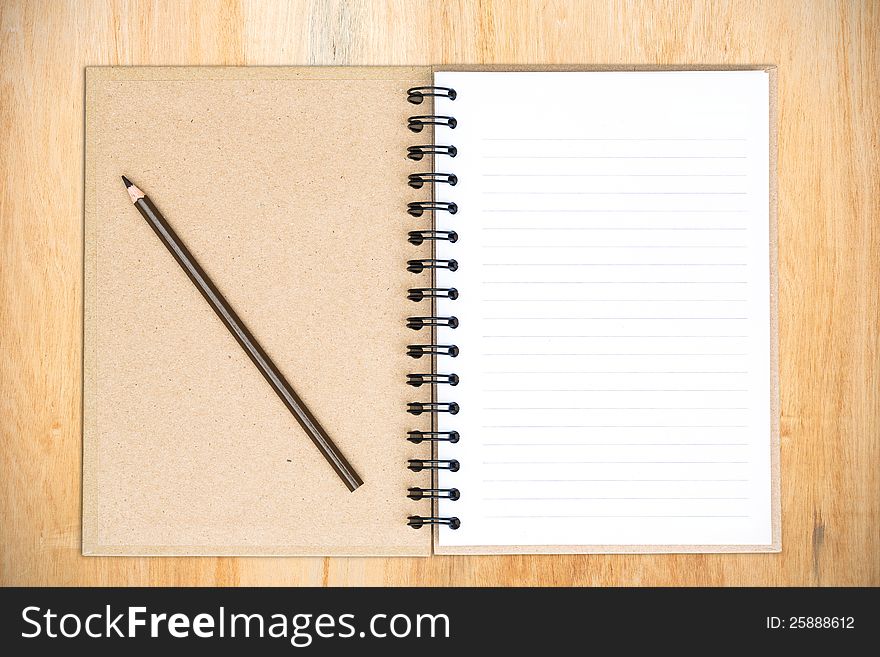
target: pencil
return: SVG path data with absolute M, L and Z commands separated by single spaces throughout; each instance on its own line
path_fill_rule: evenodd
M 353 491 L 364 483 L 360 478 L 263 349 L 173 230 L 160 212 L 145 194 L 126 177 L 121 176 L 133 203 L 245 352 L 349 489 Z

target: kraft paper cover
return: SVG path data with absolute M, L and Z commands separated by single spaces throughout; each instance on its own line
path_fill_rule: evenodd
M 84 442 L 83 550 L 84 554 L 149 555 L 425 555 L 431 552 L 431 533 L 406 527 L 407 514 L 429 514 L 430 504 L 406 499 L 407 486 L 426 485 L 425 474 L 406 470 L 406 458 L 430 456 L 430 447 L 405 441 L 407 429 L 429 429 L 430 419 L 406 414 L 406 401 L 430 399 L 430 391 L 405 386 L 405 374 L 413 369 L 405 347 L 417 334 L 404 325 L 416 305 L 405 298 L 416 277 L 405 270 L 405 259 L 430 254 L 405 242 L 407 229 L 430 227 L 430 217 L 415 220 L 404 211 L 416 192 L 405 184 L 414 163 L 404 157 L 414 135 L 406 129 L 407 87 L 430 84 L 429 68 L 173 68 L 90 68 L 87 72 L 85 215 Z M 120 175 L 126 175 L 152 199 L 366 483 L 354 493 L 349 492 L 128 199 Z

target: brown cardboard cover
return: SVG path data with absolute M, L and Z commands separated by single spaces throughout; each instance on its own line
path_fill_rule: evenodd
M 421 227 L 405 211 L 405 202 L 414 199 L 405 177 L 414 168 L 404 155 L 414 136 L 406 128 L 406 88 L 430 83 L 429 68 L 88 68 L 86 93 L 83 553 L 126 555 L 427 555 L 431 549 L 431 533 L 407 528 L 406 515 L 430 509 L 406 498 L 407 486 L 424 484 L 425 474 L 406 470 L 407 457 L 427 457 L 431 448 L 406 442 L 406 429 L 428 428 L 431 420 L 406 414 L 406 401 L 429 398 L 431 393 L 404 385 L 412 364 L 404 349 L 416 334 L 404 326 L 415 305 L 404 296 L 413 279 L 404 262 L 419 250 L 406 242 L 406 229 Z M 355 493 L 348 491 L 127 198 L 120 176 L 125 174 L 148 194 L 365 481 Z

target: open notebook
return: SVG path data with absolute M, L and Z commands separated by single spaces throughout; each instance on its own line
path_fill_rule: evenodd
M 427 68 L 284 68 L 89 69 L 87 87 L 86 264 L 84 467 L 84 553 L 91 554 L 427 554 L 530 552 L 774 551 L 780 548 L 775 360 L 774 69 L 681 71 L 452 71 Z M 157 204 L 366 483 L 348 493 L 130 204 L 118 180 L 128 174 Z M 219 197 L 205 198 L 205 185 L 220 186 Z

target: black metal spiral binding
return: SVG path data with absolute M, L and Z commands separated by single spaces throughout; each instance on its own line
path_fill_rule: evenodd
M 458 460 L 452 459 L 408 459 L 408 468 L 415 472 L 419 472 L 423 470 L 448 470 L 452 472 L 457 472 L 460 468 L 460 464 Z
M 451 186 L 457 185 L 458 179 L 455 174 L 441 173 L 416 173 L 408 175 L 408 184 L 415 189 L 420 189 L 426 184 L 447 184 Z
M 407 522 L 408 526 L 417 529 L 427 525 L 444 525 L 448 526 L 452 529 L 456 529 L 460 528 L 461 524 L 460 520 L 456 517 L 436 517 L 410 516 Z
M 407 317 L 407 327 L 414 330 L 420 330 L 426 327 L 448 327 L 454 329 L 459 326 L 459 321 L 457 317 L 453 316 L 446 317 L 434 316 L 423 316 L 419 317 Z
M 426 489 L 418 487 L 410 487 L 408 490 L 408 497 L 413 500 L 426 499 L 449 499 L 453 501 L 460 499 L 460 491 L 456 488 L 451 488 L 447 489 L 441 488 L 430 488 Z
M 432 344 L 420 345 L 415 344 L 407 346 L 407 355 L 416 359 L 426 355 L 440 355 L 453 357 L 457 357 L 460 351 L 457 345 L 444 345 Z
M 418 246 L 427 241 L 448 241 L 454 244 L 458 239 L 458 234 L 454 231 L 431 230 L 425 230 L 409 231 L 408 238 L 409 243 Z
M 414 415 L 420 415 L 424 413 L 433 413 L 431 414 L 448 413 L 455 416 L 460 410 L 460 406 L 455 402 L 407 402 L 407 412 Z
M 453 117 L 442 115 L 421 115 L 419 116 L 412 116 L 408 118 L 408 128 L 413 132 L 417 133 L 422 131 L 426 125 L 435 125 L 444 126 L 453 129 L 457 127 L 457 120 Z
M 415 104 L 421 104 L 426 96 L 437 97 L 446 97 L 451 100 L 455 100 L 457 96 L 457 92 L 453 89 L 447 87 L 431 86 L 409 88 L 407 91 L 407 98 L 410 103 Z
M 423 442 L 449 442 L 453 444 L 459 442 L 460 438 L 459 432 L 455 431 L 447 431 L 443 432 L 433 431 L 426 431 L 410 430 L 408 434 L 407 440 L 415 444 L 420 444 Z
M 408 260 L 406 269 L 412 273 L 418 274 L 427 269 L 447 269 L 451 271 L 457 271 L 458 267 L 458 262 L 454 259 L 430 259 Z
M 407 384 L 415 387 L 419 387 L 424 384 L 447 384 L 453 386 L 458 385 L 459 381 L 458 375 L 454 373 L 450 374 L 435 374 L 407 374 Z
M 458 208 L 457 204 L 453 202 L 433 201 L 421 201 L 419 202 L 411 202 L 407 204 L 407 212 L 414 217 L 420 217 L 426 212 L 431 212 L 446 211 L 453 215 L 458 212 Z
M 446 155 L 453 158 L 457 156 L 457 150 L 456 146 L 446 145 L 426 144 L 428 145 L 421 145 L 409 146 L 407 149 L 407 157 L 412 160 L 417 161 L 421 161 L 425 155 Z
M 407 298 L 417 302 L 425 299 L 438 298 L 447 298 L 451 300 L 456 300 L 459 296 L 459 291 L 455 288 L 430 288 L 409 288 Z
M 442 184 L 454 186 L 459 183 L 458 177 L 451 173 L 420 172 L 408 174 L 408 185 L 414 189 L 422 189 L 428 186 L 435 191 Z M 458 271 L 458 260 L 430 257 L 407 260 L 407 270 L 413 274 L 432 273 L 438 270 Z M 457 402 L 436 401 L 436 393 L 430 402 L 408 402 L 406 411 L 413 415 L 431 414 L 436 417 L 440 413 L 457 414 L 460 408 Z M 455 300 L 460 295 L 455 287 L 432 287 L 413 287 L 408 290 L 407 297 L 414 302 L 433 301 L 440 298 Z M 432 373 L 408 373 L 406 384 L 416 388 L 426 385 L 434 386 L 445 385 L 453 387 L 459 384 L 459 375 Z M 456 357 L 460 351 L 456 345 L 441 345 L 429 340 L 429 344 L 407 345 L 407 354 L 413 358 L 447 356 Z M 414 105 L 422 104 L 426 97 L 444 97 L 453 102 L 458 95 L 453 88 L 435 86 L 424 86 L 407 89 L 407 100 Z M 452 202 L 432 200 L 411 202 L 407 204 L 407 212 L 414 217 L 420 217 L 427 213 L 447 212 L 451 215 L 457 214 L 458 206 Z M 426 431 L 410 430 L 406 439 L 413 444 L 428 442 L 435 444 L 445 442 L 455 445 L 461 438 L 457 431 Z M 459 322 L 455 316 L 439 316 L 432 314 L 425 316 L 415 316 L 407 318 L 407 326 L 414 330 L 438 327 L 458 328 Z M 419 246 L 427 242 L 447 241 L 454 244 L 458 239 L 457 232 L 431 229 L 408 231 L 408 243 Z M 407 467 L 414 472 L 444 470 L 457 473 L 461 465 L 457 459 L 433 459 L 409 459 Z M 407 494 L 410 499 L 417 500 L 427 499 L 456 501 L 461 497 L 458 488 L 434 488 L 410 487 Z M 426 126 L 443 126 L 453 129 L 457 126 L 456 118 L 449 116 L 431 114 L 408 117 L 408 128 L 415 133 L 421 132 Z M 450 145 L 427 144 L 407 147 L 407 158 L 419 162 L 428 155 L 445 155 L 454 158 L 458 153 L 457 147 Z M 406 524 L 416 529 L 426 526 L 445 526 L 456 530 L 462 525 L 458 517 L 448 517 L 410 515 Z

